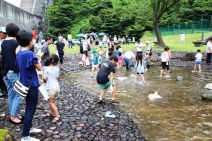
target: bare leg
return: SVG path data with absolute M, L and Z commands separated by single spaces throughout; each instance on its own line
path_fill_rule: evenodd
M 57 106 L 55 104 L 55 100 L 52 98 L 51 97 L 48 101 L 48 106 L 49 104 L 50 108 L 53 112 L 56 117 L 59 117 L 59 114 Z
M 142 78 L 143 81 L 145 81 L 145 79 L 143 74 L 140 74 Z
M 116 95 L 115 89 L 116 91 L 116 87 L 114 86 L 113 85 L 113 90 L 111 94 L 112 94 L 112 100 L 116 100 L 116 96 L 115 93 Z
M 161 78 L 163 74 L 163 70 L 161 70 L 160 75 Z
M 198 68 L 199 66 L 199 72 L 201 72 L 201 65 L 199 63 Z
M 194 66 L 194 71 L 196 71 L 196 63 Z
M 108 88 L 106 88 L 100 91 L 99 101 L 102 101 L 103 100 L 103 96 L 106 92 Z

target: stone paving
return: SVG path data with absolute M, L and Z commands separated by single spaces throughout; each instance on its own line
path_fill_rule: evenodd
M 36 113 L 33 120 L 33 127 L 40 128 L 44 131 L 41 134 L 31 135 L 35 137 L 45 141 L 110 141 L 141 141 L 145 140 L 140 131 L 138 127 L 128 115 L 123 111 L 119 107 L 117 103 L 113 103 L 109 100 L 102 104 L 98 104 L 97 101 L 98 96 L 94 93 L 85 91 L 80 89 L 77 85 L 72 85 L 65 82 L 60 81 L 61 92 L 57 100 L 58 107 L 60 112 L 61 118 L 57 123 L 53 123 L 51 118 L 46 115 L 49 109 L 46 101 L 44 101 L 40 95 Z M 9 123 L 8 119 L 7 108 L 7 104 L 6 99 L 2 98 L 0 100 L 0 127 L 9 129 L 13 134 L 17 140 L 20 140 L 22 125 L 14 125 Z M 67 62 L 63 70 L 63 74 L 69 71 L 76 71 L 81 69 L 76 62 L 78 62 L 77 57 L 72 56 L 69 63 Z M 117 116 L 115 118 L 111 118 L 105 117 L 105 112 L 110 111 Z M 21 109 L 21 113 L 23 113 L 25 108 L 24 101 Z

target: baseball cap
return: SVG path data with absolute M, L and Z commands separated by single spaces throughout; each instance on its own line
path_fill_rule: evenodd
M 0 27 L 0 32 L 6 33 L 6 28 L 4 27 Z
M 92 53 L 96 53 L 98 51 L 94 50 L 93 49 Z

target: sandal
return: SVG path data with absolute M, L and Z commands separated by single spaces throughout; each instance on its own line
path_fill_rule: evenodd
M 60 117 L 56 117 L 51 121 L 54 123 L 55 123 L 60 120 Z
M 51 113 L 46 113 L 46 116 L 51 117 L 55 117 L 55 115 Z
M 104 103 L 104 100 L 103 99 L 101 100 L 98 99 L 97 103 L 102 104 L 100 103 Z

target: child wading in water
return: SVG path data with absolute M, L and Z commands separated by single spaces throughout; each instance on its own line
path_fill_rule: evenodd
M 200 48 L 199 50 L 198 48 L 197 53 L 195 57 L 196 58 L 194 68 L 194 72 L 201 72 L 201 68 L 202 56 Z
M 136 69 L 137 75 L 137 81 L 139 76 L 140 75 L 144 83 L 145 81 L 144 75 L 143 75 L 145 70 L 143 61 L 142 57 L 142 53 L 137 53 L 136 58 L 136 64 L 134 72 Z
M 60 87 L 58 82 L 59 74 L 59 67 L 57 66 L 59 61 L 59 57 L 57 55 L 53 54 L 52 55 L 48 60 L 47 60 L 44 68 L 43 69 L 44 73 L 43 74 L 43 80 L 45 84 L 46 82 L 46 86 L 48 90 L 48 93 L 50 98 L 48 100 L 48 105 L 50 106 L 51 112 L 50 114 L 55 117 L 54 118 L 52 121 L 52 122 L 56 122 L 58 121 L 60 117 L 57 106 L 56 107 L 55 100 L 58 95 L 60 91 Z
M 122 67 L 123 60 L 122 53 L 120 51 L 118 54 L 118 69 Z
M 101 65 L 103 66 L 101 66 L 96 78 L 100 88 L 101 89 L 99 98 L 98 103 L 104 102 L 103 101 L 103 96 L 106 92 L 109 87 L 111 87 L 112 91 L 112 100 L 115 101 L 115 87 L 113 83 L 115 70 L 115 65 L 117 61 L 118 63 L 118 59 L 117 56 L 113 55 L 111 57 L 110 55 L 109 61 L 106 62 Z
M 165 75 L 169 76 L 169 57 L 170 59 L 169 55 L 169 51 L 168 53 L 169 49 L 170 48 L 165 47 L 167 48 L 164 48 L 164 52 L 162 52 L 161 57 L 161 61 L 162 69 L 160 75 L 161 78 L 163 74 L 163 73 L 165 70 L 166 68 L 167 70 L 167 74 Z

